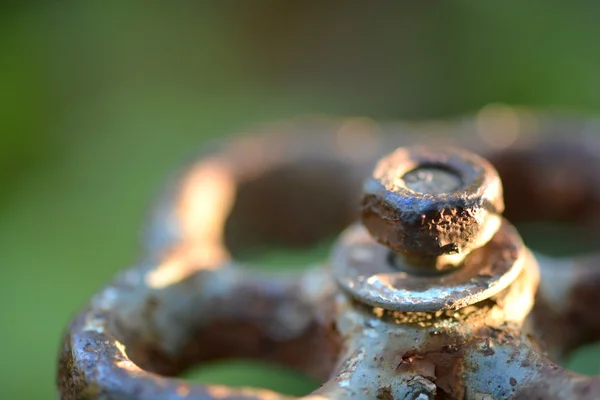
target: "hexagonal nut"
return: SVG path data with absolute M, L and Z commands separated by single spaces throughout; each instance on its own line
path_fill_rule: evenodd
M 370 178 L 365 182 L 361 211 L 362 221 L 373 237 L 379 242 L 408 257 L 434 257 L 452 254 L 467 254 L 473 249 L 487 243 L 498 229 L 504 206 L 501 181 L 495 169 L 489 162 L 473 153 L 456 148 L 410 147 L 400 148 L 380 160 Z

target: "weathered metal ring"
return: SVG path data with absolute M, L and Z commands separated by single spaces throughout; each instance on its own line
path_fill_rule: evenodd
M 523 268 L 525 249 L 517 232 L 505 219 L 499 230 L 487 244 L 467 255 L 461 268 L 442 275 L 429 276 L 412 274 L 400 271 L 392 264 L 390 249 L 374 241 L 362 225 L 356 225 L 343 232 L 331 256 L 331 264 L 334 275 L 341 288 L 361 302 L 388 310 L 408 312 L 459 309 L 490 297 L 502 291 L 517 278 Z

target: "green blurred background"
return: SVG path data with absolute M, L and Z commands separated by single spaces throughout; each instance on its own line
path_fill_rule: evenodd
M 61 332 L 71 315 L 115 272 L 135 261 L 140 227 L 160 184 L 178 162 L 215 137 L 224 137 L 259 123 L 305 114 L 359 115 L 383 119 L 439 118 L 472 112 L 491 102 L 575 110 L 594 115 L 600 111 L 600 3 L 593 1 L 563 1 L 331 2 L 258 0 L 245 2 L 124 2 L 87 2 L 61 1 L 6 3 L 0 7 L 0 282 L 0 350 L 0 399 L 56 399 L 54 384 L 55 362 Z M 315 383 L 299 380 L 294 374 L 265 375 L 260 368 L 229 364 L 196 372 L 192 379 L 262 385 L 292 393 L 306 391 Z M 595 354 L 586 365 L 598 368 Z

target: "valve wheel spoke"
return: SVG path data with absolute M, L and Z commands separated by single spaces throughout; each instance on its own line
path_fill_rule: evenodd
M 435 382 L 435 368 L 434 364 L 422 359 L 403 359 L 401 355 L 411 353 L 412 349 L 388 348 L 388 341 L 380 337 L 376 338 L 372 335 L 366 334 L 350 339 L 347 344 L 348 348 L 332 377 L 321 386 L 314 394 L 322 396 L 327 399 L 349 399 L 358 400 L 403 398 L 425 400 L 432 400 L 436 397 L 437 388 Z
M 569 399 L 591 400 L 600 397 L 600 379 L 596 376 L 584 376 L 562 368 L 525 342 L 509 343 L 496 340 L 486 342 L 486 352 L 482 352 L 482 346 L 472 346 L 465 354 L 465 369 L 472 372 L 465 375 L 465 384 L 469 389 L 469 398 L 488 398 L 492 399 L 501 398 L 546 399 L 550 400 Z

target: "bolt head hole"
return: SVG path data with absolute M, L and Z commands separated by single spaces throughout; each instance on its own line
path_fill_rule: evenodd
M 425 164 L 417 167 L 405 173 L 402 177 L 405 186 L 412 191 L 425 194 L 436 195 L 455 192 L 463 188 L 464 184 L 462 177 L 458 172 L 444 165 Z

